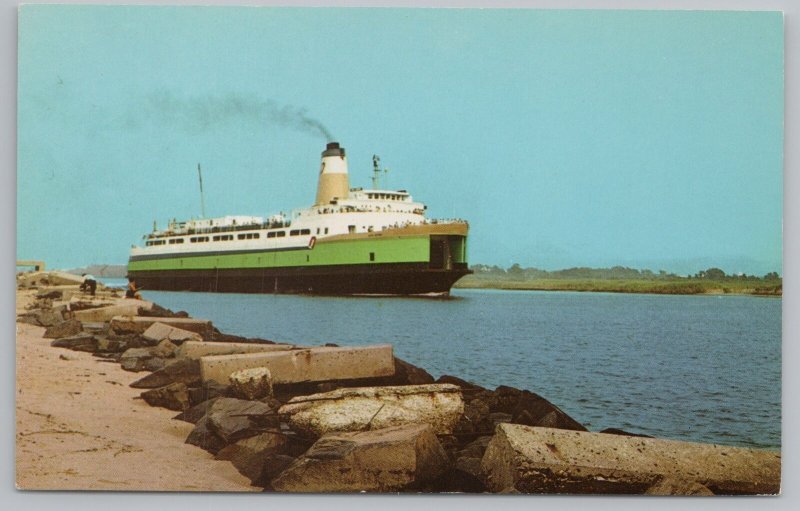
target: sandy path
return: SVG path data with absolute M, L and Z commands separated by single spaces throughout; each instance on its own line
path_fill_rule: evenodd
M 127 386 L 146 374 L 126 372 L 116 363 L 102 362 L 91 354 L 50 347 L 51 340 L 42 338 L 45 328 L 18 323 L 16 343 L 16 484 L 19 489 L 203 491 L 259 491 L 227 461 L 215 461 L 207 451 L 183 443 L 193 425 L 171 419 L 176 412 L 150 406 L 137 397 L 141 391 Z M 18 295 L 18 312 L 28 297 Z

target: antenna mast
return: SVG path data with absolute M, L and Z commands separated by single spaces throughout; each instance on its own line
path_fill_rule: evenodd
M 203 190 L 203 183 L 200 163 L 198 163 L 197 169 L 198 171 L 200 191 L 201 205 L 201 218 L 204 218 L 205 216 L 204 195 Z
M 371 179 L 372 181 L 372 189 L 378 189 L 379 180 L 380 172 L 380 159 L 378 155 L 373 155 L 373 175 Z

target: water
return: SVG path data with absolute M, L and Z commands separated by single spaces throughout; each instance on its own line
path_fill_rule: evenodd
M 530 390 L 547 398 L 594 432 L 611 426 L 665 438 L 777 449 L 781 443 L 781 299 L 740 296 L 670 296 L 596 293 L 454 290 L 452 299 L 312 297 L 307 296 L 145 292 L 143 297 L 173 310 L 185 310 L 194 317 L 211 319 L 225 333 L 310 345 L 332 342 L 342 345 L 393 343 L 396 355 L 429 371 L 435 377 L 448 373 L 490 388 L 503 384 Z

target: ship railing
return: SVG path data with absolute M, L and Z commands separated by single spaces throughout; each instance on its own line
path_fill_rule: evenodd
M 439 218 L 441 219 L 425 219 L 424 222 L 426 224 L 468 224 L 467 220 L 456 218 L 443 218 L 445 219 Z
M 217 233 L 234 232 L 261 229 L 267 229 L 288 228 L 292 223 L 288 221 L 282 222 L 270 222 L 247 224 L 242 224 L 227 226 L 218 226 L 206 228 L 202 228 L 188 229 L 182 232 L 176 231 L 170 231 L 147 234 L 148 239 L 172 237 L 172 236 Z

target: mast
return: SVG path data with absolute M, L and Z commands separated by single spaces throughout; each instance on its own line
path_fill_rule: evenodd
M 380 185 L 381 172 L 380 163 L 380 159 L 378 155 L 373 155 L 373 175 L 371 179 L 372 181 L 372 189 L 379 189 Z M 389 169 L 384 167 L 383 172 L 385 178 L 387 173 L 388 175 Z M 388 187 L 387 183 L 385 181 L 383 186 Z
M 201 204 L 201 218 L 205 217 L 204 197 L 203 188 L 203 183 L 200 163 L 198 163 L 197 167 L 199 179 L 200 194 Z
M 372 181 L 372 189 L 378 189 L 378 185 L 380 172 L 380 159 L 378 155 L 373 155 L 373 175 L 371 179 Z

